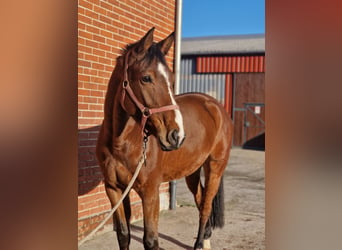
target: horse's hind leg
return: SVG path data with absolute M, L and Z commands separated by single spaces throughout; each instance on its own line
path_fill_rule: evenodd
M 221 180 L 226 164 L 226 161 L 217 161 L 208 159 L 203 167 L 205 172 L 205 189 L 204 187 L 200 208 L 199 229 L 197 238 L 194 249 L 203 249 L 204 245 L 204 240 L 211 235 L 207 235 L 209 225 L 214 226 L 216 225 L 210 225 L 209 217 L 215 218 L 215 215 L 219 214 L 219 218 L 214 219 L 217 226 L 222 227 L 224 222 L 223 213 L 223 201 L 220 201 L 220 204 L 212 211 L 213 206 L 212 206 L 214 198 L 217 199 L 218 191 L 223 193 L 223 188 L 220 188 Z M 211 214 L 215 212 L 217 214 Z
M 200 180 L 200 173 L 201 169 L 200 167 L 197 171 L 192 174 L 186 177 L 185 176 L 186 183 L 189 189 L 192 193 L 194 197 L 195 202 L 197 206 L 197 208 L 199 208 L 201 203 L 202 197 L 203 187 Z
M 192 193 L 194 195 L 194 199 L 198 209 L 200 210 L 203 196 L 202 196 L 204 188 L 201 182 L 200 178 L 201 168 L 198 169 L 198 170 L 189 176 L 186 177 L 186 183 L 189 189 Z M 206 240 L 210 238 L 212 233 L 210 220 L 208 220 L 206 224 L 203 238 Z M 210 244 L 208 240 L 207 242 L 209 243 Z
M 113 216 L 114 221 L 117 234 L 118 243 L 119 243 L 120 250 L 127 250 L 129 249 L 130 239 L 130 229 L 129 222 L 131 213 L 130 208 L 130 203 L 128 195 L 123 201 L 123 202 L 117 209 Z M 121 198 L 123 192 L 119 189 L 115 189 L 112 187 L 108 185 L 105 186 L 105 187 L 107 195 L 111 203 L 112 207 L 116 205 L 117 201 Z

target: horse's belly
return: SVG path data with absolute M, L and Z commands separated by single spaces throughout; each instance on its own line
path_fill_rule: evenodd
M 204 163 L 208 156 L 204 154 L 201 156 L 194 157 L 190 155 L 186 157 L 180 157 L 171 159 L 167 161 L 164 161 L 162 165 L 163 171 L 163 182 L 169 181 L 182 178 L 190 175 L 196 171 Z

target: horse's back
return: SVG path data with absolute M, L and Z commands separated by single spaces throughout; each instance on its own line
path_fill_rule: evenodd
M 231 118 L 222 105 L 214 98 L 206 94 L 200 93 L 187 93 L 176 96 L 176 100 L 180 108 L 185 121 L 185 123 L 191 124 L 191 126 L 196 126 L 195 122 L 199 123 L 198 125 L 208 124 L 210 126 L 210 130 L 214 130 L 214 132 L 219 133 L 223 133 L 227 135 L 227 139 L 230 140 L 232 135 L 232 131 L 233 127 Z M 193 127 L 188 128 L 192 130 Z

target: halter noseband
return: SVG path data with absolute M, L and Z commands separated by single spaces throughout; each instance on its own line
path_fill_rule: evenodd
M 147 134 L 147 131 L 145 131 L 145 126 L 148 118 L 153 114 L 172 110 L 179 109 L 179 105 L 168 105 L 157 108 L 149 108 L 144 106 L 137 98 L 131 88 L 129 83 L 127 70 L 128 72 L 128 58 L 129 52 L 127 52 L 125 57 L 124 68 L 124 73 L 123 88 L 121 98 L 121 104 L 122 108 L 126 110 L 124 104 L 125 97 L 127 92 L 130 97 L 137 107 L 138 107 L 142 114 L 141 124 L 142 134 Z

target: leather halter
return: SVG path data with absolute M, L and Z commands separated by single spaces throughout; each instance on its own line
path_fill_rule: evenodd
M 135 104 L 139 109 L 141 111 L 142 115 L 141 123 L 140 123 L 142 131 L 142 134 L 147 134 L 147 131 L 145 130 L 145 126 L 148 118 L 153 114 L 167 111 L 179 109 L 179 105 L 168 105 L 157 108 L 149 108 L 143 105 L 137 98 L 130 86 L 128 78 L 128 58 L 129 52 L 127 52 L 125 57 L 124 68 L 124 73 L 123 88 L 121 98 L 121 105 L 124 110 L 126 110 L 124 104 L 125 97 L 127 92 L 130 97 Z

